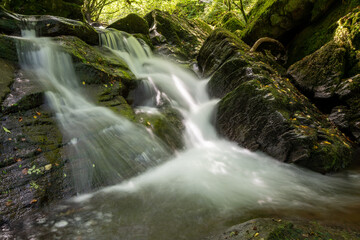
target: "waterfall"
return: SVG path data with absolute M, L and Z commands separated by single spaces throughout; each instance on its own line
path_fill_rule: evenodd
M 93 170 L 92 164 L 105 169 L 101 176 L 115 175 L 119 173 L 118 183 L 77 197 L 59 208 L 79 209 L 60 218 L 56 216 L 43 224 L 38 224 L 34 231 L 40 236 L 54 236 L 69 239 L 83 238 L 92 239 L 198 239 L 208 236 L 210 231 L 222 227 L 221 223 L 231 217 L 246 219 L 249 213 L 262 214 L 267 211 L 286 210 L 318 212 L 323 213 L 331 209 L 341 212 L 349 205 L 356 205 L 359 198 L 359 179 L 357 175 L 344 177 L 330 177 L 276 161 L 265 154 L 251 152 L 218 136 L 212 124 L 212 119 L 218 100 L 210 99 L 206 91 L 207 80 L 199 80 L 195 74 L 163 58 L 154 56 L 147 46 L 128 34 L 112 30 L 100 34 L 102 46 L 107 47 L 120 58 L 126 61 L 131 70 L 141 82 L 138 91 L 140 98 L 134 105 L 139 111 L 145 108 L 155 111 L 166 101 L 182 114 L 185 127 L 184 136 L 186 147 L 175 154 L 167 161 L 161 161 L 167 153 L 162 144 L 148 134 L 139 126 L 135 125 L 106 109 L 91 103 L 82 96 L 69 56 L 56 50 L 55 44 L 46 39 L 30 38 L 33 50 L 22 49 L 23 68 L 34 71 L 48 91 L 47 95 L 60 125 L 76 150 L 75 161 L 89 159 L 86 177 L 81 181 L 92 180 Z
M 46 97 L 53 111 L 65 137 L 68 141 L 70 151 L 69 155 L 73 168 L 74 183 L 78 192 L 88 191 L 95 187 L 116 183 L 135 175 L 157 165 L 168 157 L 169 153 L 163 143 L 150 134 L 143 128 L 132 123 L 123 117 L 117 115 L 107 108 L 98 106 L 86 98 L 79 80 L 76 75 L 72 61 L 69 55 L 60 51 L 56 44 L 47 38 L 35 38 L 35 31 L 23 30 L 24 41 L 20 41 L 18 48 L 20 63 L 23 69 L 34 74 L 46 91 Z

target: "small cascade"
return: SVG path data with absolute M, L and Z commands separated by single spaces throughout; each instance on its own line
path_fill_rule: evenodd
M 162 162 L 169 154 L 163 143 L 150 134 L 144 129 L 134 124 L 106 108 L 95 105 L 82 94 L 83 90 L 75 73 L 70 56 L 60 51 L 56 45 L 49 38 L 35 38 L 35 31 L 23 31 L 24 41 L 20 41 L 18 48 L 20 62 L 23 69 L 33 73 L 43 86 L 46 91 L 46 96 L 66 139 L 71 146 L 69 155 L 73 168 L 74 182 L 78 192 L 88 191 L 96 187 L 120 182 Z
M 40 239 L 49 237 L 68 239 L 141 239 L 156 240 L 179 239 L 204 239 L 214 230 L 224 229 L 224 222 L 234 219 L 238 221 L 280 212 L 291 213 L 305 212 L 325 216 L 327 212 L 341 214 L 349 210 L 348 206 L 358 207 L 359 196 L 359 175 L 350 175 L 341 177 L 321 175 L 295 166 L 279 162 L 264 154 L 251 152 L 219 137 L 212 123 L 213 116 L 218 100 L 210 99 L 206 91 L 207 80 L 200 80 L 191 72 L 165 59 L 152 55 L 148 47 L 127 33 L 111 30 L 100 33 L 102 44 L 127 63 L 131 70 L 141 82 L 135 95 L 142 97 L 134 104 L 139 111 L 145 108 L 155 111 L 166 102 L 182 114 L 185 127 L 184 136 L 186 143 L 185 149 L 175 154 L 167 162 L 161 162 L 168 154 L 162 144 L 152 137 L 142 128 L 85 99 L 81 93 L 69 56 L 58 51 L 55 45 L 47 39 L 29 38 L 32 44 L 31 48 L 20 48 L 23 67 L 36 74 L 48 91 L 47 95 L 65 135 L 71 140 L 75 153 L 72 160 L 79 165 L 77 169 L 85 176 L 80 179 L 82 188 L 88 184 L 86 181 L 100 181 L 111 175 L 118 183 L 87 194 L 83 194 L 60 206 L 60 209 L 69 209 L 70 214 L 55 214 L 47 220 L 38 221 L 37 228 L 28 230 Z M 102 169 L 99 173 L 95 169 Z

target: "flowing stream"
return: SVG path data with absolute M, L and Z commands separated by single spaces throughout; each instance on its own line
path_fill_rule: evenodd
M 264 154 L 251 152 L 218 136 L 212 122 L 218 100 L 210 99 L 206 91 L 207 80 L 200 80 L 192 73 L 166 59 L 153 56 L 150 50 L 130 35 L 116 31 L 108 31 L 100 34 L 102 45 L 107 47 L 127 63 L 132 72 L 143 81 L 142 98 L 137 101 L 136 111 L 143 111 L 149 114 L 159 114 L 157 108 L 165 101 L 182 114 L 185 127 L 184 136 L 185 148 L 171 156 L 164 144 L 141 127 L 86 99 L 82 93 L 70 57 L 57 49 L 56 44 L 47 39 L 37 38 L 28 33 L 24 35 L 30 42 L 20 47 L 20 54 L 24 68 L 34 72 L 48 92 L 47 96 L 61 128 L 75 150 L 73 156 L 74 168 L 82 170 L 81 174 L 75 175 L 75 181 L 79 192 L 87 191 L 64 204 L 53 208 L 54 212 L 72 208 L 71 213 L 58 216 L 48 216 L 38 220 L 35 230 L 27 230 L 36 236 L 63 239 L 127 239 L 199 239 L 224 226 L 226 221 L 233 218 L 244 220 L 251 217 L 263 215 L 267 212 L 288 211 L 303 211 L 324 213 L 331 211 L 346 212 L 348 206 L 356 205 L 359 198 L 359 177 L 355 175 L 332 177 L 322 175 L 274 160 Z M 109 186 L 89 192 L 94 187 L 100 186 L 104 183 Z

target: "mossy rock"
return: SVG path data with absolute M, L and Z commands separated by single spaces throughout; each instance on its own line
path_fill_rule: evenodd
M 222 26 L 224 28 L 232 32 L 236 32 L 235 31 L 244 29 L 244 25 L 238 18 L 234 17 L 231 18 L 223 23 Z
M 0 59 L 0 67 L 1 65 L 0 72 L 0 106 L 2 106 L 3 101 L 5 98 L 10 92 L 10 85 L 13 83 L 15 75 L 14 70 L 15 72 L 15 67 L 13 63 L 7 61 L 2 59 Z
M 13 37 L 8 36 L 4 35 L 0 35 L 0 58 L 15 63 L 18 61 L 17 47 L 16 45 L 19 40 Z
M 144 17 L 147 21 L 151 30 L 150 37 L 154 46 L 159 49 L 167 48 L 169 50 L 163 52 L 168 52 L 186 59 L 191 59 L 195 58 L 202 44 L 207 36 L 209 32 L 209 28 L 204 27 L 205 23 L 200 23 L 197 21 L 182 19 L 174 15 L 164 12 L 157 10 L 153 10 Z
M 346 62 L 347 50 L 334 42 L 330 42 L 317 51 L 294 64 L 288 69 L 288 73 L 292 76 L 295 82 L 296 86 L 309 96 L 309 97 L 317 99 L 328 99 L 334 96 L 337 87 L 340 83 L 342 78 L 344 78 L 346 69 Z
M 159 113 L 152 114 L 142 113 L 138 113 L 136 116 L 136 121 L 146 126 L 150 130 L 166 144 L 167 144 L 169 148 L 173 151 L 180 150 L 184 147 L 184 143 L 183 136 L 184 126 L 182 122 L 182 117 L 180 113 L 168 107 L 160 109 Z
M 231 227 L 223 233 L 216 236 L 208 238 L 210 240 L 221 240 L 226 239 L 237 240 L 248 239 L 281 240 L 288 240 L 305 239 L 309 240 L 328 239 L 335 239 L 344 240 L 357 239 L 360 237 L 359 233 L 349 230 L 343 227 L 329 226 L 314 221 L 298 220 L 286 220 L 275 218 L 257 218 Z
M 109 50 L 103 47 L 94 47 L 87 44 L 78 38 L 69 36 L 63 36 L 55 39 L 60 45 L 64 51 L 71 55 L 75 66 L 75 70 L 79 77 L 80 82 L 86 84 L 109 84 L 117 82 L 125 87 L 132 87 L 135 77 L 131 71 L 128 68 L 126 64 Z
M 360 0 L 354 0 L 348 1 L 337 2 L 326 15 L 314 22 L 309 26 L 302 30 L 290 43 L 288 47 L 288 53 L 289 57 L 288 64 L 292 64 L 308 55 L 313 53 L 324 45 L 329 41 L 333 40 L 336 30 L 338 27 L 338 21 L 343 17 L 353 10 L 355 7 L 360 5 Z
M 269 58 L 261 53 L 250 52 L 248 46 L 229 32 L 219 29 L 213 32 L 206 41 L 199 55 L 199 66 L 204 76 L 212 76 L 209 82 L 209 89 L 212 96 L 221 98 L 218 109 L 216 126 L 220 134 L 251 150 L 260 150 L 281 161 L 298 164 L 319 172 L 329 172 L 338 170 L 348 165 L 351 161 L 352 145 L 343 135 L 308 99 L 295 88 L 289 79 L 282 77 L 282 68 L 277 65 Z
M 324 0 L 319 0 L 315 1 L 311 0 L 269 0 L 271 1 L 259 0 L 249 13 L 248 22 L 244 30 L 241 34 L 242 39 L 249 44 L 254 44 L 259 38 L 266 37 L 270 37 L 279 40 L 284 43 L 286 43 L 293 38 L 296 30 L 306 26 L 310 23 L 312 18 L 315 20 L 329 9 L 334 0 L 329 1 L 325 4 L 321 5 Z
M 134 13 L 131 13 L 124 18 L 117 20 L 106 28 L 113 28 L 122 31 L 132 34 L 136 34 L 137 33 L 145 35 L 149 35 L 149 27 L 147 22 L 145 19 Z

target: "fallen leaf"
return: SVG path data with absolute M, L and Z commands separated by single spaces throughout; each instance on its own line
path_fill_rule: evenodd
M 42 152 L 41 148 L 39 148 L 35 151 L 39 152 Z
M 47 164 L 49 165 L 45 165 L 45 167 L 44 167 L 46 171 L 48 171 L 52 168 L 52 164 Z
M 34 115 L 33 118 L 36 119 L 37 119 L 37 116 Z
M 22 160 L 23 159 L 20 158 L 16 159 L 16 162 L 21 162 Z
M 12 202 L 12 200 L 8 200 L 6 203 L 6 205 L 7 207 L 11 206 Z
M 41 116 L 41 113 L 36 111 L 36 114 L 39 116 Z
M 83 81 L 82 84 L 85 85 L 85 81 Z
M 23 118 L 21 116 L 18 121 L 21 122 L 23 121 Z
M 3 129 L 6 133 L 10 133 L 12 132 L 5 127 L 3 127 Z
M 28 169 L 26 168 L 25 167 L 22 171 L 23 176 L 24 175 L 27 175 L 28 173 Z
M 260 236 L 259 235 L 258 231 L 257 233 L 254 234 L 254 237 Z
M 33 204 L 37 202 L 39 200 L 35 199 L 32 199 L 30 202 L 30 204 Z

